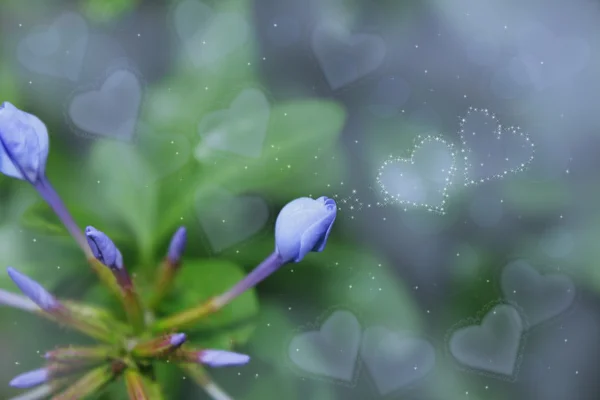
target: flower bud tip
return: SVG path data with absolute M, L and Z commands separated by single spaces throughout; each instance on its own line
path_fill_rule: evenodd
M 14 378 L 10 382 L 10 386 L 23 389 L 32 387 L 37 386 L 47 381 L 49 377 L 48 375 L 48 371 L 46 368 L 42 368 L 21 374 Z
M 212 367 L 219 367 L 235 365 L 243 365 L 249 362 L 250 358 L 248 355 L 241 354 L 222 350 L 204 350 L 199 353 L 198 359 L 201 363 L 206 364 Z
M 59 305 L 58 301 L 46 290 L 38 283 L 15 269 L 8 266 L 7 271 L 10 277 L 20 290 L 44 311 L 50 311 L 54 308 L 58 307 Z
M 175 347 L 177 347 L 184 343 L 187 337 L 185 333 L 177 333 L 170 336 L 170 344 Z
M 167 256 L 170 262 L 177 264 L 180 260 L 184 251 L 187 239 L 187 232 L 185 227 L 180 227 L 175 233 L 172 238 L 169 247 Z
M 91 226 L 87 226 L 85 230 L 85 234 L 89 245 L 95 258 L 105 265 L 110 268 L 119 270 L 123 269 L 123 259 L 121 253 L 112 241 L 107 235 Z

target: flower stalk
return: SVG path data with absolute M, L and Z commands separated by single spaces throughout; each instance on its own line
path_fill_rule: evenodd
M 123 363 L 116 361 L 111 364 L 95 368 L 86 374 L 62 392 L 52 397 L 51 400 L 67 400 L 82 399 L 96 392 L 115 378 L 122 373 L 125 367 Z
M 66 364 L 75 364 L 77 365 L 99 363 L 117 358 L 118 354 L 112 346 L 79 347 L 71 346 L 64 348 L 59 348 L 45 353 L 44 358 L 50 362 Z
M 186 341 L 186 335 L 182 333 L 178 333 L 176 334 L 166 335 L 165 337 L 152 339 L 147 341 L 141 342 L 137 344 L 132 348 L 131 353 L 135 356 L 143 358 L 162 357 L 174 351 Z
M 175 276 L 181 265 L 181 260 L 185 247 L 187 239 L 187 233 L 185 227 L 180 227 L 173 236 L 169 246 L 167 255 L 162 262 L 159 268 L 158 277 L 157 281 L 156 281 L 154 294 L 150 302 L 149 307 L 150 309 L 154 310 L 168 293 L 172 287 Z
M 203 388 L 204 391 L 214 400 L 232 400 L 232 398 L 218 385 L 214 382 L 206 371 L 202 366 L 195 364 L 179 364 L 179 367 L 196 383 Z
M 144 313 L 139 299 L 130 276 L 124 264 L 122 255 L 118 249 L 107 235 L 91 226 L 88 226 L 85 231 L 87 241 L 95 258 L 112 272 L 121 292 L 121 298 L 124 309 L 135 333 L 141 333 L 145 327 Z
M 137 370 L 133 369 L 127 369 L 124 376 L 126 384 L 127 392 L 131 400 L 153 400 L 151 394 L 151 388 L 147 387 L 143 377 Z

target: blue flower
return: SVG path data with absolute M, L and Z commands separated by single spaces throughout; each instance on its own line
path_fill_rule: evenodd
M 49 148 L 49 143 L 47 129 L 43 122 L 36 117 L 17 108 L 7 101 L 0 105 L 0 172 L 8 176 L 28 181 L 34 183 L 45 175 L 45 169 Z
M 334 200 L 324 196 L 317 199 L 305 198 L 299 198 L 288 203 L 280 212 L 276 221 L 275 232 L 276 250 L 284 262 L 300 262 L 309 251 L 319 252 L 324 249 L 333 224 L 335 220 L 337 207 Z
M 91 226 L 85 228 L 85 234 L 89 245 L 95 258 L 108 267 L 112 269 L 121 270 L 123 269 L 123 258 L 119 250 L 107 235 Z

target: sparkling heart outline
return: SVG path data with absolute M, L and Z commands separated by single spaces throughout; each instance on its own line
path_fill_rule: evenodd
M 571 275 L 561 270 L 554 270 L 547 267 L 537 267 L 524 258 L 515 258 L 508 261 L 499 271 L 497 282 L 498 289 L 504 297 L 504 302 L 513 306 L 518 310 L 521 315 L 524 327 L 524 331 L 527 332 L 539 327 L 550 325 L 560 318 L 568 314 L 573 310 L 576 303 L 581 294 L 575 285 L 575 281 Z M 559 313 L 551 317 L 534 324 L 529 319 L 523 307 L 516 301 L 507 298 L 504 290 L 502 286 L 502 277 L 506 268 L 506 267 L 516 261 L 525 261 L 530 268 L 534 270 L 537 274 L 543 278 L 549 275 L 561 275 L 569 278 L 575 290 L 574 296 L 568 307 L 567 307 Z
M 458 370 L 508 382 L 514 382 L 517 380 L 523 359 L 529 333 L 525 328 L 527 320 L 523 318 L 523 312 L 520 307 L 510 303 L 501 297 L 488 303 L 477 313 L 475 317 L 468 317 L 459 321 L 448 330 L 444 338 L 444 346 L 446 358 L 450 360 L 452 365 Z M 517 355 L 514 365 L 513 375 L 510 376 L 490 371 L 481 370 L 461 364 L 451 353 L 449 344 L 452 336 L 458 329 L 476 325 L 480 326 L 485 316 L 495 308 L 501 305 L 506 305 L 512 307 L 518 312 L 523 324 L 523 329 L 521 333 Z
M 85 85 L 80 86 L 73 91 L 68 98 L 63 110 L 63 115 L 65 120 L 71 131 L 78 135 L 89 139 L 106 140 L 110 140 L 133 144 L 137 141 L 137 135 L 140 128 L 140 119 L 144 105 L 146 94 L 146 89 L 147 83 L 139 70 L 126 58 L 116 60 L 114 67 L 109 67 L 103 75 L 97 79 Z M 140 88 L 140 99 L 137 108 L 136 122 L 134 126 L 134 131 L 130 137 L 126 138 L 120 138 L 117 136 L 108 136 L 87 131 L 77 126 L 72 119 L 69 112 L 70 106 L 73 100 L 79 95 L 93 91 L 100 91 L 107 80 L 114 74 L 121 71 L 127 71 L 136 77 Z
M 305 324 L 300 326 L 289 334 L 287 339 L 283 341 L 283 347 L 282 351 L 285 362 L 292 371 L 302 377 L 314 379 L 322 382 L 333 383 L 346 387 L 354 388 L 362 371 L 362 362 L 360 354 L 362 340 L 364 329 L 359 317 L 361 313 L 357 312 L 347 305 L 338 305 L 329 308 L 318 317 L 314 322 Z M 289 356 L 289 348 L 294 338 L 300 334 L 317 331 L 319 331 L 325 322 L 337 311 L 346 311 L 353 315 L 361 327 L 360 332 L 359 345 L 357 349 L 352 380 L 348 381 L 327 377 L 302 369 L 291 360 Z
M 423 335 L 418 334 L 414 331 L 403 329 L 393 329 L 383 325 L 373 325 L 365 328 L 362 336 L 360 352 L 361 360 L 370 379 L 373 387 L 380 396 L 387 397 L 394 395 L 398 395 L 402 393 L 407 393 L 421 385 L 427 377 L 431 375 L 438 364 L 439 358 L 439 351 L 432 339 Z M 364 359 L 362 355 L 364 350 L 363 344 L 365 339 L 365 332 L 373 328 L 382 328 L 390 334 L 397 338 L 399 338 L 402 333 L 404 338 L 421 340 L 430 345 L 434 355 L 434 364 L 424 375 L 390 391 L 384 394 L 382 394 L 376 383 L 368 364 Z
M 477 182 L 469 177 L 469 172 L 473 166 L 471 163 L 467 154 L 464 155 L 464 186 L 474 185 L 496 179 L 501 179 L 510 174 L 517 174 L 526 170 L 534 159 L 535 149 L 535 145 L 528 134 L 522 131 L 519 126 L 511 126 L 504 128 L 499 122 L 494 132 L 497 136 L 495 138 L 500 139 L 505 134 L 515 134 L 523 138 L 531 145 L 532 151 L 529 160 L 518 167 L 507 170 L 502 174 L 495 174 L 481 179 Z M 461 117 L 460 124 L 459 135 L 462 145 L 461 153 L 475 153 L 468 145 L 465 139 L 464 130 L 464 125 L 466 122 L 469 115 L 475 112 L 483 112 L 486 116 L 490 116 L 493 120 L 497 121 L 495 114 L 490 112 L 488 109 L 469 107 L 465 116 Z
M 400 157 L 389 157 L 378 170 L 376 181 L 379 186 L 381 192 L 384 196 L 384 202 L 387 204 L 398 204 L 415 208 L 424 208 L 431 212 L 436 212 L 442 215 L 446 214 L 444 206 L 449 196 L 448 189 L 452 186 L 455 173 L 457 171 L 456 162 L 456 153 L 452 144 L 439 136 L 429 136 L 423 137 L 419 134 L 416 138 L 417 142 L 413 148 L 410 157 L 406 158 Z M 450 152 L 452 159 L 452 165 L 447 172 L 446 184 L 442 190 L 443 199 L 440 206 L 430 205 L 426 203 L 416 203 L 404 200 L 397 196 L 391 195 L 385 190 L 385 186 L 381 180 L 381 177 L 386 166 L 400 162 L 405 163 L 414 164 L 414 156 L 423 145 L 431 142 L 440 142 L 447 147 Z M 404 207 L 404 211 L 408 211 L 408 207 Z

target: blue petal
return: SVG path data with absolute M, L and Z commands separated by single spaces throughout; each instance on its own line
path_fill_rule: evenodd
M 286 262 L 290 261 L 299 262 L 309 251 L 322 251 L 324 247 L 336 215 L 336 209 L 335 201 L 326 197 L 321 197 L 317 199 L 300 198 L 288 203 L 281 211 L 277 219 L 275 231 L 276 241 L 276 250 Z
M 46 368 L 42 368 L 21 374 L 14 378 L 10 382 L 10 386 L 23 389 L 32 387 L 37 386 L 47 381 L 49 377 L 48 371 Z
M 25 179 L 33 183 L 45 173 L 45 167 L 49 148 L 48 135 L 45 125 L 36 117 L 18 109 L 8 102 L 4 102 L 0 107 L 0 172 L 12 177 L 20 179 Z
M 170 343 L 171 345 L 176 347 L 179 346 L 184 343 L 187 337 L 185 333 L 179 333 L 171 335 L 170 339 Z
M 170 261 L 174 263 L 178 263 L 181 258 L 185 248 L 187 238 L 186 229 L 185 227 L 180 227 L 174 234 L 170 243 L 167 256 Z
M 45 289 L 37 282 L 11 267 L 7 267 L 7 271 L 10 277 L 23 293 L 42 309 L 46 311 L 50 311 L 60 305 L 56 299 Z
M 85 234 L 89 245 L 95 258 L 96 258 L 105 265 L 110 268 L 123 269 L 123 260 L 120 252 L 112 241 L 107 235 L 91 226 L 85 228 Z
M 222 350 L 204 350 L 200 352 L 199 359 L 200 363 L 206 364 L 212 367 L 220 367 L 236 365 L 243 365 L 249 362 L 250 358 L 248 355 L 241 354 Z

